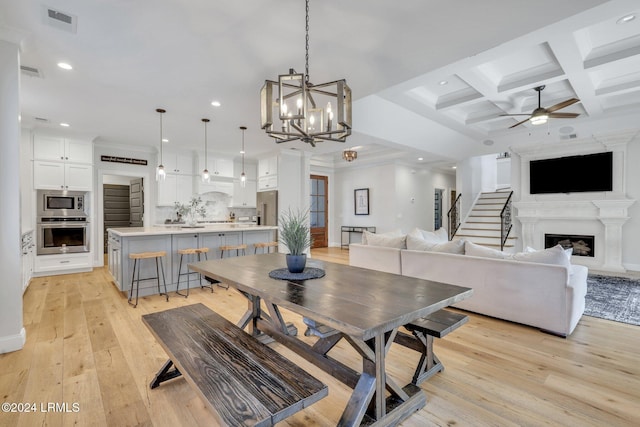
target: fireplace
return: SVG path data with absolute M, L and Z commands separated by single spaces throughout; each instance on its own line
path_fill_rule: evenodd
M 595 238 L 593 235 L 580 235 L 558 234 L 545 234 L 545 248 L 553 247 L 559 244 L 566 249 L 573 248 L 573 255 L 576 256 L 595 257 L 595 250 L 594 246 Z

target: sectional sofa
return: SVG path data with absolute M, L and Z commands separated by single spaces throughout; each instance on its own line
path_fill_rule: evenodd
M 565 337 L 572 333 L 584 312 L 588 270 L 585 266 L 572 265 L 561 247 L 509 255 L 467 242 L 443 242 L 435 247 L 426 245 L 417 250 L 414 238 L 413 249 L 365 244 L 351 244 L 349 256 L 350 265 L 473 288 L 474 292 L 472 297 L 456 304 L 458 308 L 510 321 L 532 326 L 553 334 Z M 396 243 L 391 246 L 401 246 Z

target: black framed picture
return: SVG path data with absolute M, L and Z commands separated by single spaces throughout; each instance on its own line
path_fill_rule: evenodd
M 369 215 L 369 188 L 364 188 L 360 189 L 354 189 L 354 199 L 355 215 Z

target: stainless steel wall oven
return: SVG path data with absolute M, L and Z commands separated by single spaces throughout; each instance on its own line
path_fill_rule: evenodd
M 61 191 L 43 191 L 39 190 L 37 194 L 38 200 L 38 213 L 36 231 L 37 255 L 43 255 L 73 253 L 89 252 L 90 248 L 89 238 L 90 234 L 90 226 L 85 210 L 85 193 L 81 192 Z

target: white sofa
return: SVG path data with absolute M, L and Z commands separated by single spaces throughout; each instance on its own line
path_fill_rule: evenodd
M 351 244 L 349 256 L 350 265 L 446 283 L 473 288 L 474 292 L 472 297 L 456 304 L 457 308 L 536 327 L 555 335 L 566 336 L 572 333 L 584 311 L 587 286 L 586 281 L 588 271 L 587 267 L 576 265 L 567 266 L 501 259 L 419 250 L 413 250 L 358 244 Z

